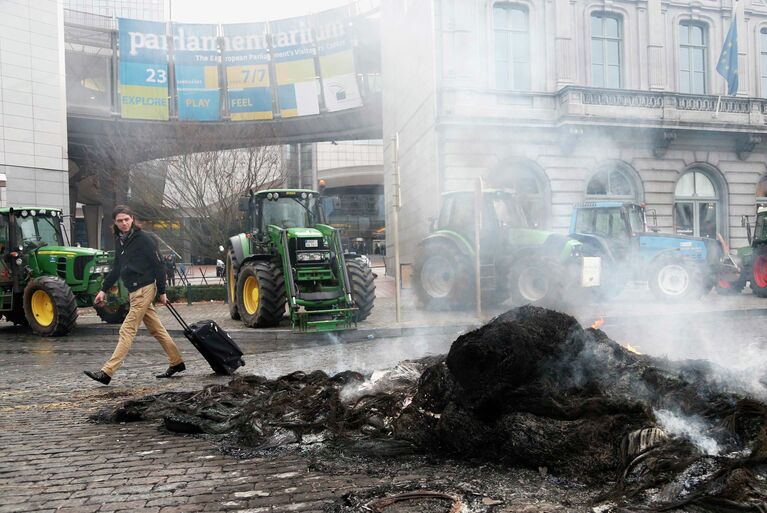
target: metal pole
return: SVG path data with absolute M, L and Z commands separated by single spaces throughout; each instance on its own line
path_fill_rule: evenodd
M 474 236 L 475 252 L 475 288 L 476 310 L 477 317 L 481 319 L 482 312 L 481 297 L 481 279 L 480 234 L 482 219 L 482 192 L 483 188 L 482 177 L 477 179 L 475 191 L 475 232 Z
M 302 148 L 301 143 L 297 143 L 297 155 L 298 177 L 298 189 L 302 189 Z
M 399 161 L 399 148 L 398 131 L 393 138 L 394 153 L 393 180 L 392 225 L 394 252 L 395 303 L 396 319 L 397 324 L 401 322 L 401 287 L 400 264 L 399 237 L 399 221 L 398 217 L 401 206 L 400 184 Z

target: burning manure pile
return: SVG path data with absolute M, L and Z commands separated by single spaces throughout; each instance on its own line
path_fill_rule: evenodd
M 596 329 L 583 329 L 572 316 L 536 307 L 522 307 L 503 314 L 482 327 L 457 338 L 447 356 L 404 362 L 390 371 L 374 373 L 370 380 L 350 370 L 331 377 L 318 370 L 309 374 L 298 372 L 273 380 L 257 376 L 237 377 L 227 386 L 214 385 L 197 392 L 161 394 L 127 402 L 115 410 L 101 413 L 101 420 L 121 421 L 162 419 L 167 430 L 223 436 L 230 450 L 259 451 L 323 442 L 369 448 L 382 455 L 416 451 L 539 469 L 594 485 L 614 482 L 613 492 L 597 499 L 607 510 L 616 507 L 702 511 L 767 511 L 767 405 L 739 390 L 734 379 L 723 380 L 723 371 L 704 361 L 674 362 L 631 353 Z

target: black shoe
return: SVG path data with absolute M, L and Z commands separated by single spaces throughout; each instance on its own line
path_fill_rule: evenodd
M 107 374 L 100 370 L 98 371 L 93 371 L 85 370 L 83 373 L 92 379 L 97 381 L 105 385 L 109 384 L 112 378 Z
M 156 375 L 156 378 L 169 378 L 175 374 L 185 370 L 186 368 L 183 362 L 176 365 L 171 366 L 164 372 L 160 374 Z

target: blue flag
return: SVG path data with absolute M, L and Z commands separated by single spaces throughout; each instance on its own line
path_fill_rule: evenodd
M 736 17 L 733 16 L 730 27 L 723 45 L 716 69 L 718 73 L 726 79 L 728 85 L 727 92 L 728 95 L 736 95 L 738 88 L 738 57 L 737 28 Z

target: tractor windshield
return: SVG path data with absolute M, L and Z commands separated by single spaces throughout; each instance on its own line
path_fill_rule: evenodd
M 316 197 L 310 196 L 306 198 L 282 197 L 277 200 L 263 201 L 262 214 L 263 223 L 264 227 L 271 225 L 275 225 L 282 228 L 309 227 L 319 222 Z
M 634 234 L 646 232 L 644 214 L 640 207 L 628 207 L 628 218 L 631 230 Z
M 493 207 L 500 226 L 515 228 L 528 228 L 528 223 L 525 214 L 518 202 L 514 201 L 514 198 L 500 196 L 493 199 Z
M 17 242 L 24 247 L 39 247 L 47 245 L 54 246 L 64 246 L 58 219 L 47 216 L 39 215 L 33 216 L 29 215 L 25 217 L 16 217 Z

